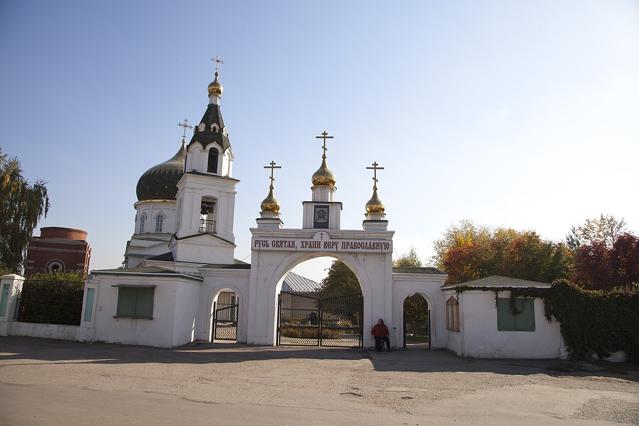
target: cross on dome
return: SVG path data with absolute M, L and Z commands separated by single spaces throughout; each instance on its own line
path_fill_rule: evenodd
M 273 161 L 272 160 L 269 164 L 269 165 L 264 166 L 265 169 L 270 169 L 270 185 L 272 186 L 275 179 L 274 176 L 274 170 L 276 169 L 280 169 L 283 167 L 276 165 L 277 164 Z
M 188 119 L 184 118 L 183 122 L 178 123 L 178 126 L 183 128 L 183 137 L 181 138 L 185 139 L 187 129 L 193 129 L 193 125 L 189 125 L 189 123 Z
M 379 165 L 376 161 L 372 163 L 372 166 L 365 167 L 367 168 L 365 169 L 373 170 L 373 178 L 372 178 L 374 182 L 374 189 L 377 189 L 377 183 L 378 181 L 377 176 L 377 172 L 378 170 L 382 170 L 385 168 L 380 166 Z
M 319 136 L 316 136 L 316 139 L 323 139 L 323 147 L 322 145 L 323 152 L 323 156 L 322 158 L 326 159 L 326 150 L 327 152 L 326 141 L 327 139 L 331 139 L 335 138 L 333 136 L 329 136 L 328 132 L 324 130 Z

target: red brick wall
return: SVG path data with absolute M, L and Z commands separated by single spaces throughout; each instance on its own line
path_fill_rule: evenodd
M 41 228 L 41 237 L 33 237 L 28 248 L 25 266 L 25 273 L 28 275 L 39 272 L 49 272 L 49 267 L 52 262 L 60 262 L 63 266 L 62 272 L 80 271 L 88 273 L 91 251 L 90 246 L 86 240 L 77 238 L 86 238 L 86 231 L 67 228 Z

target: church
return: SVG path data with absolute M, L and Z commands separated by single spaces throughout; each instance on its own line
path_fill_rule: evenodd
M 308 200 L 302 201 L 302 229 L 285 228 L 280 217 L 280 206 L 275 196 L 275 161 L 265 167 L 270 170 L 268 193 L 259 206 L 259 217 L 251 229 L 251 264 L 235 259 L 234 215 L 237 179 L 233 174 L 234 150 L 220 109 L 223 91 L 218 64 L 213 81 L 208 85 L 208 104 L 188 143 L 184 137 L 180 148 L 170 159 L 147 170 L 136 184 L 135 231 L 126 245 L 123 268 L 94 270 L 86 284 L 82 318 L 83 340 L 164 347 L 174 347 L 194 342 L 232 341 L 257 345 L 296 345 L 372 347 L 371 328 L 380 318 L 387 323 L 393 347 L 405 347 L 404 301 L 417 293 L 427 301 L 428 348 L 448 349 L 462 356 L 493 357 L 558 358 L 565 352 L 557 321 L 544 318 L 542 299 L 522 300 L 522 310 L 517 316 L 508 310 L 508 292 L 486 292 L 484 288 L 545 287 L 549 284 L 497 277 L 465 283 L 463 287 L 445 285 L 446 274 L 434 268 L 394 268 L 392 260 L 394 231 L 390 230 L 385 208 L 378 194 L 377 163 L 372 162 L 373 183 L 372 194 L 365 206 L 348 206 L 366 211 L 360 229 L 343 229 L 340 220 L 343 204 L 335 197 L 337 180 L 327 163 L 326 144 L 332 137 L 326 132 L 322 132 L 323 151 L 318 170 L 310 176 L 311 192 Z M 289 272 L 305 260 L 327 256 L 342 261 L 358 278 L 361 294 L 323 299 L 316 296 L 317 285 Z

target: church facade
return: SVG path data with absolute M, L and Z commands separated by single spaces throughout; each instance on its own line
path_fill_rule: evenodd
M 525 330 L 499 330 L 498 308 L 485 301 L 486 293 L 479 290 L 460 293 L 445 285 L 446 275 L 434 268 L 394 268 L 392 260 L 394 232 L 388 228 L 385 208 L 378 195 L 377 172 L 381 167 L 373 162 L 374 183 L 361 229 L 342 229 L 340 219 L 343 204 L 335 198 L 336 178 L 327 165 L 326 142 L 332 138 L 325 132 L 317 138 L 323 139 L 324 149 L 319 169 L 311 176 L 311 193 L 308 201 L 303 201 L 302 229 L 285 228 L 280 218 L 280 206 L 275 196 L 274 172 L 279 166 L 270 162 L 270 184 L 267 197 L 262 201 L 260 215 L 251 231 L 251 264 L 235 259 L 234 213 L 237 179 L 233 175 L 234 154 L 220 108 L 223 90 L 217 70 L 214 80 L 208 87 L 208 105 L 189 142 L 183 137 L 181 148 L 170 159 L 145 171 L 138 183 L 134 234 L 126 245 L 124 267 L 93 271 L 86 284 L 82 323 L 86 340 L 166 347 L 173 347 L 196 341 L 216 341 L 216 328 L 223 321 L 216 315 L 223 309 L 230 309 L 232 318 L 224 319 L 234 327 L 233 340 L 244 344 L 276 345 L 283 330 L 281 304 L 282 283 L 292 268 L 309 259 L 328 256 L 340 260 L 354 272 L 361 289 L 361 308 L 354 314 L 360 327 L 359 346 L 369 347 L 373 345 L 369 330 L 381 317 L 387 323 L 393 347 L 404 346 L 404 300 L 415 293 L 424 296 L 428 305 L 428 343 L 431 348 L 447 348 L 459 354 L 473 356 L 560 357 L 562 345 L 558 324 L 543 319 L 543 306 L 534 306 L 533 327 Z M 504 279 L 498 285 L 542 286 L 546 284 Z M 313 316 L 296 322 L 300 329 L 316 324 Z M 506 290 L 501 297 L 509 297 Z

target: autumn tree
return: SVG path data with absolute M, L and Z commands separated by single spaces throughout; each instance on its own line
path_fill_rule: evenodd
M 395 260 L 394 259 L 393 266 L 396 267 L 421 267 L 422 263 L 414 247 L 411 247 L 408 252 L 404 254 Z
M 0 149 L 0 266 L 17 273 L 21 268 L 24 260 L 24 254 L 34 229 L 41 217 L 46 216 L 49 208 L 49 200 L 46 186 L 44 182 L 39 180 L 31 184 L 23 177 L 20 162 L 15 158 L 9 158 Z
M 604 240 L 597 240 L 578 247 L 575 253 L 575 259 L 572 280 L 579 285 L 588 289 L 608 290 L 615 288 L 629 288 L 639 283 L 639 238 L 629 233 L 625 233 L 616 237 L 610 248 Z
M 435 255 L 434 259 L 436 266 L 448 274 L 447 283 L 458 283 L 495 275 L 499 275 L 544 282 L 551 282 L 556 279 L 568 277 L 572 254 L 565 244 L 544 240 L 534 231 L 518 231 L 507 228 L 492 229 L 482 226 L 477 226 L 469 221 L 463 221 L 458 225 L 454 225 L 446 231 L 443 237 L 435 242 Z

